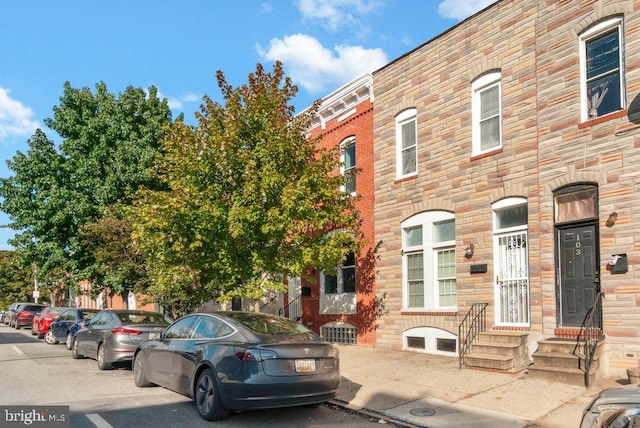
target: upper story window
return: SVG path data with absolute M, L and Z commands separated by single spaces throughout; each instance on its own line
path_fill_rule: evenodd
M 623 31 L 621 19 L 611 19 L 597 25 L 580 36 L 580 51 L 582 100 L 581 117 L 582 121 L 590 120 L 625 108 L 623 64 Z
M 396 116 L 396 178 L 403 178 L 417 174 L 417 124 L 416 117 L 417 113 L 416 109 L 408 109 Z
M 329 274 L 323 273 L 321 276 L 321 281 L 323 288 L 324 294 L 332 294 L 355 293 L 356 289 L 355 285 L 355 254 L 351 251 L 345 258 L 342 265 L 339 268 L 337 274 Z
M 432 309 L 455 308 L 457 304 L 457 296 L 455 250 L 455 222 L 453 213 L 439 211 L 418 214 L 402 222 L 403 248 L 403 283 L 404 307 L 408 309 Z
M 342 151 L 342 163 L 341 172 L 345 177 L 345 183 L 342 190 L 346 193 L 351 194 L 356 194 L 356 143 L 355 138 L 351 137 L 341 143 Z
M 473 151 L 473 155 L 477 155 L 498 149 L 502 147 L 501 98 L 501 73 L 497 72 L 493 72 L 485 75 L 474 81 L 472 85 L 472 105 L 473 127 L 472 131 Z

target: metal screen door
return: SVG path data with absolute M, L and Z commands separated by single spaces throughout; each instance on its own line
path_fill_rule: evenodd
M 528 326 L 530 310 L 529 305 L 529 281 L 527 239 L 527 231 L 518 231 L 520 232 L 496 235 L 496 246 L 497 250 L 496 259 L 496 302 L 498 314 L 498 323 L 502 325 L 521 326 Z

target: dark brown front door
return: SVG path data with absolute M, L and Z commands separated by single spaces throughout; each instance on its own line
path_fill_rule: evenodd
M 559 253 L 559 267 L 561 318 L 560 322 L 562 327 L 580 327 L 587 313 L 594 303 L 594 300 L 599 289 L 599 270 L 596 229 L 596 224 L 591 224 L 558 229 Z

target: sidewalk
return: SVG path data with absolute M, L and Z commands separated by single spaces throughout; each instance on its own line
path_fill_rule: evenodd
M 342 383 L 334 402 L 349 409 L 359 410 L 411 426 L 435 428 L 458 426 L 490 428 L 507 427 L 578 427 L 585 407 L 600 390 L 626 383 L 626 379 L 611 377 L 588 388 L 543 380 L 528 379 L 525 371 L 518 374 L 508 374 L 467 368 L 459 370 L 457 358 L 356 346 L 336 345 L 340 352 L 340 363 Z

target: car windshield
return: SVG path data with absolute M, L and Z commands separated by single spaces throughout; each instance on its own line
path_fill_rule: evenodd
M 21 310 L 27 311 L 40 312 L 45 308 L 42 306 L 24 306 Z
M 63 312 L 66 308 L 52 308 L 49 310 L 49 314 L 59 314 Z
M 124 312 L 120 312 L 116 314 L 119 317 L 123 324 L 155 324 L 168 325 L 172 323 L 172 320 L 164 315 L 159 313 L 146 312 L 134 313 Z
M 235 312 L 229 312 L 224 315 L 242 324 L 251 330 L 259 334 L 278 335 L 297 335 L 301 334 L 314 335 L 312 331 L 300 324 L 284 318 L 257 313 Z

